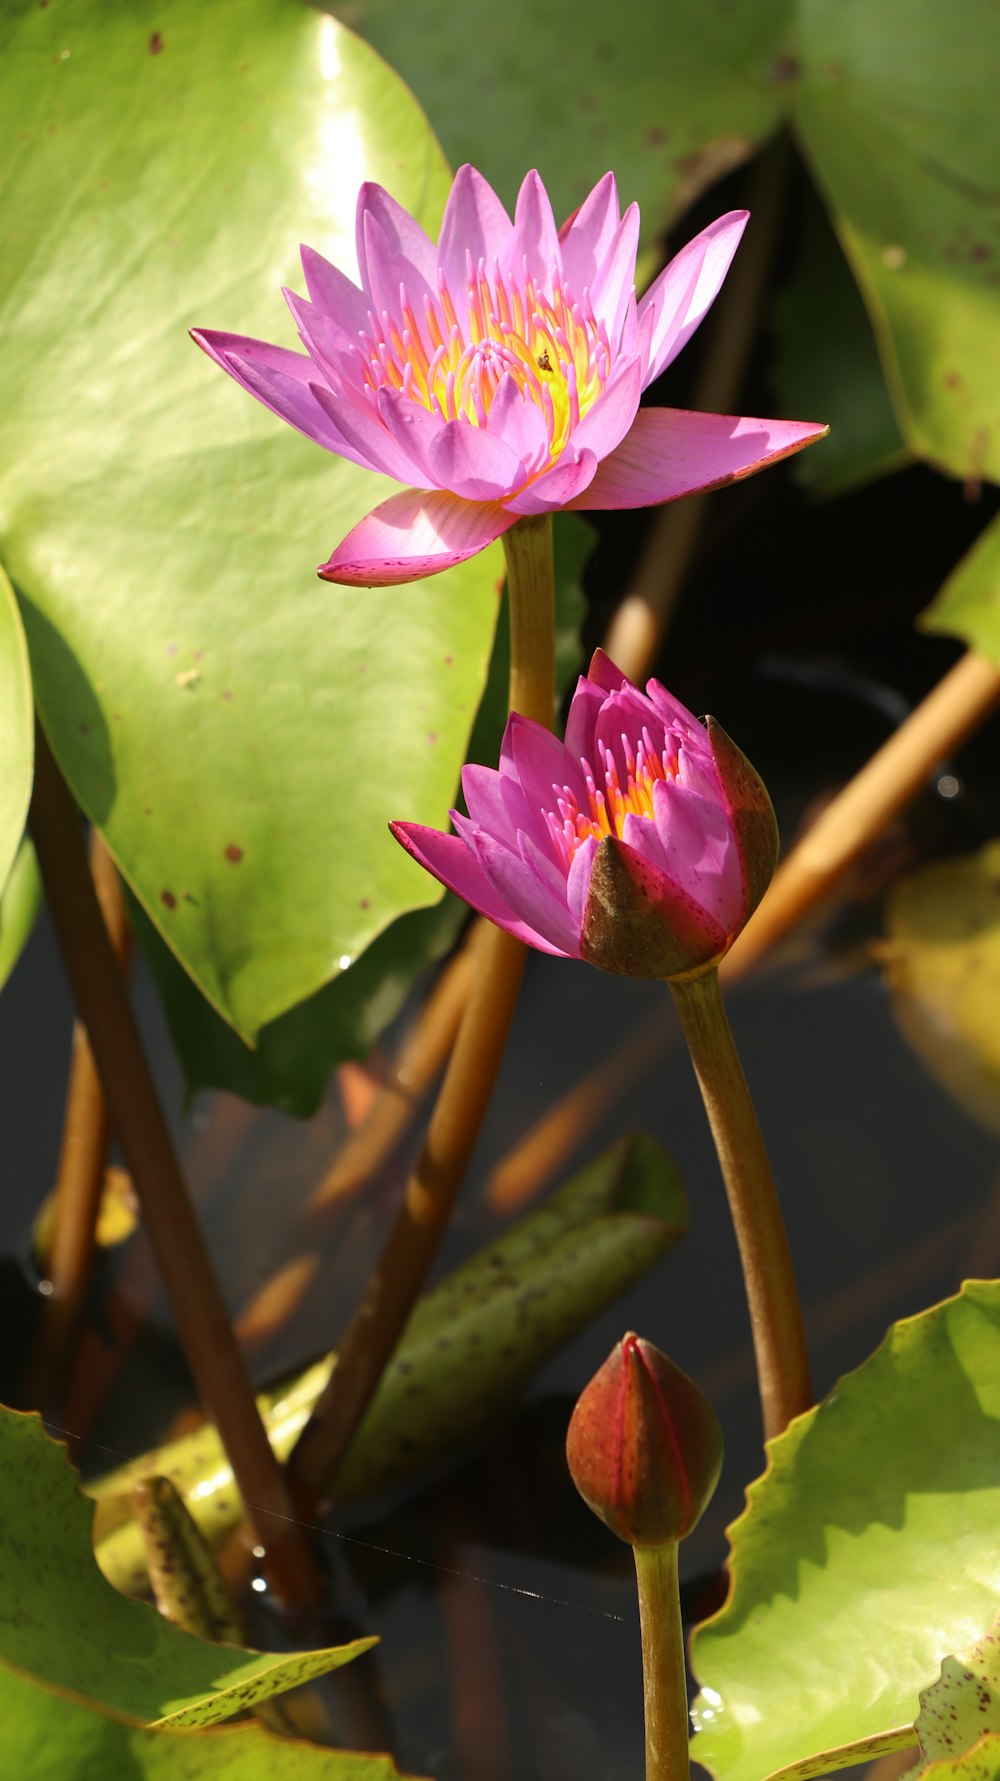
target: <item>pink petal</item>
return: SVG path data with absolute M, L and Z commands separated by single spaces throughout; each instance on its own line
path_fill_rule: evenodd
M 744 899 L 742 869 L 732 827 L 725 812 L 715 803 L 666 780 L 654 783 L 654 823 L 672 878 L 717 921 L 728 938 L 742 922 Z M 623 838 L 628 842 L 632 837 L 623 832 Z
M 510 499 L 507 505 L 512 514 L 522 515 L 542 513 L 566 506 L 585 506 L 589 505 L 583 493 L 589 486 L 598 470 L 598 460 L 595 453 L 585 449 L 577 460 L 563 458 Z
M 579 932 L 582 927 L 589 892 L 594 860 L 599 845 L 596 837 L 591 836 L 584 840 L 577 849 L 572 859 L 566 885 L 567 904 L 572 918 Z
M 620 670 L 603 649 L 597 648 L 594 652 L 588 670 L 587 678 L 608 693 L 614 693 L 631 684 L 624 672 Z
M 490 430 L 479 428 L 463 417 L 442 425 L 430 447 L 430 465 L 435 483 L 470 501 L 487 501 L 501 498 L 520 486 L 525 476 L 520 459 L 502 437 Z
M 614 174 L 609 171 L 593 189 L 575 214 L 559 233 L 564 280 L 578 301 L 584 290 L 591 288 L 606 259 L 620 221 L 620 210 Z
M 749 475 L 826 435 L 826 425 L 725 416 L 662 408 L 641 408 L 624 442 L 601 463 L 588 490 L 563 504 L 574 509 L 614 509 L 656 505 L 697 491 L 721 486 Z
M 520 283 L 526 266 L 528 275 L 541 289 L 550 290 L 561 265 L 560 243 L 549 198 L 537 171 L 532 170 L 525 177 L 520 188 L 516 204 L 513 235 L 507 246 L 500 268 Z
M 571 444 L 575 453 L 590 448 L 599 460 L 606 457 L 619 445 L 630 429 L 638 410 L 641 391 L 641 368 L 637 359 L 617 367 L 602 393 L 573 431 Z
M 539 471 L 547 461 L 549 448 L 547 427 L 540 409 L 534 401 L 525 398 L 513 376 L 508 373 L 501 378 L 488 413 L 487 431 L 500 435 L 517 455 L 522 469 L 521 481 Z
M 481 829 L 475 836 L 476 853 L 484 873 L 502 901 L 536 937 L 530 944 L 539 945 L 539 939 L 547 943 L 543 949 L 570 957 L 579 957 L 579 932 L 571 917 L 563 895 L 556 895 L 531 861 L 512 852 Z
M 363 288 L 371 297 L 376 314 L 386 309 L 396 317 L 399 312 L 399 287 L 403 284 L 412 303 L 419 303 L 425 289 L 437 295 L 437 252 L 425 232 L 406 210 L 379 185 L 366 182 L 359 192 L 356 217 L 356 246 Z
M 344 329 L 336 318 L 284 288 L 283 295 L 295 322 L 300 338 L 311 356 L 333 386 L 338 389 L 344 384 L 360 391 L 364 363 L 357 338 Z
M 534 931 L 502 898 L 487 878 L 478 860 L 462 840 L 421 825 L 405 822 L 392 822 L 389 826 L 394 836 L 414 859 L 442 883 L 479 912 L 526 944 L 550 953 L 561 951 Z
M 310 357 L 271 344 L 232 334 L 203 330 L 192 330 L 192 336 L 198 345 L 243 388 L 282 419 L 323 447 L 368 467 L 368 460 L 351 445 L 331 422 L 314 395 L 311 385 L 317 374 L 317 366 Z
M 640 301 L 639 315 L 652 308 L 654 321 L 649 363 L 644 382 L 645 388 L 670 364 L 702 321 L 722 284 L 748 219 L 748 211 L 733 211 L 716 220 L 683 248 L 669 263 Z
M 627 310 L 634 298 L 635 284 L 635 265 L 639 236 L 639 207 L 633 203 L 623 217 L 608 256 L 591 288 L 591 298 L 596 315 L 605 322 L 609 339 L 613 349 L 619 344 Z
M 579 761 L 569 755 L 563 743 L 542 725 L 512 712 L 508 725 L 509 748 L 528 811 L 537 814 L 532 823 L 533 837 L 543 844 L 548 833 L 545 815 L 556 811 L 558 797 L 566 787 L 579 802 L 586 802 L 586 787 Z
M 574 759 L 586 760 L 593 767 L 595 754 L 594 741 L 595 726 L 605 697 L 605 691 L 590 678 L 580 676 L 573 695 L 565 729 L 565 750 Z
M 350 393 L 340 393 L 317 382 L 309 386 L 317 401 L 336 429 L 348 443 L 355 461 L 404 483 L 422 484 L 429 480 L 419 457 L 394 438 L 375 408 L 351 402 Z
M 408 489 L 388 499 L 357 524 L 317 573 L 324 579 L 351 586 L 395 585 L 442 571 L 475 555 L 514 524 L 516 517 L 497 503 L 470 504 L 446 492 Z
M 505 209 L 485 178 L 467 163 L 458 170 L 446 203 L 437 252 L 438 263 L 456 300 L 465 289 L 467 256 L 471 256 L 474 268 L 482 259 L 489 269 L 502 258 L 513 233 L 513 226 Z
M 666 724 L 680 731 L 702 749 L 710 761 L 707 733 L 703 724 L 657 680 L 652 679 L 647 683 L 646 695 Z
M 356 336 L 359 331 L 367 329 L 370 303 L 367 297 L 343 272 L 312 248 L 304 245 L 299 250 L 308 293 L 313 304 L 349 335 Z
M 489 831 L 511 848 L 516 848 L 517 831 L 525 827 L 527 816 L 523 795 L 517 781 L 494 770 L 475 763 L 468 763 L 462 770 L 462 789 L 472 825 Z M 458 827 L 460 820 L 457 816 L 452 819 Z

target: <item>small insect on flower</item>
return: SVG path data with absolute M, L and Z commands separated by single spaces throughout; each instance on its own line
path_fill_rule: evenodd
M 367 183 L 359 192 L 356 223 L 358 285 L 311 248 L 301 249 L 308 300 L 285 291 L 304 353 L 232 333 L 194 330 L 194 338 L 246 391 L 329 451 L 408 485 L 361 520 L 318 572 L 329 580 L 357 585 L 398 584 L 468 559 L 525 517 L 564 508 L 627 508 L 658 504 L 747 475 L 823 436 L 824 426 L 640 407 L 641 394 L 675 358 L 702 320 L 723 281 L 748 217 L 742 210 L 723 215 L 680 251 L 638 302 L 634 282 L 640 218 L 634 204 L 621 216 L 614 177 L 608 172 L 560 231 L 538 173 L 525 176 L 512 220 L 485 178 L 467 165 L 454 177 L 437 245 L 382 187 Z

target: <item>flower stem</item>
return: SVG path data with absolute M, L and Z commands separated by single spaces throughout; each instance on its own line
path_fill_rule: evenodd
M 676 1542 L 652 1547 L 633 1547 L 638 1590 L 642 1652 L 645 1720 L 646 1781 L 687 1781 L 689 1774 L 689 1723 L 682 1623 L 680 1609 Z
M 825 809 L 779 867 L 761 903 L 722 964 L 722 975 L 727 981 L 742 975 L 822 898 L 839 877 L 897 813 L 904 808 L 946 759 L 1000 702 L 1000 668 L 984 656 L 968 650 Z
M 507 572 L 511 643 L 508 709 L 551 728 L 553 723 L 555 698 L 554 679 L 555 619 L 554 604 L 554 570 L 551 514 L 522 518 L 503 538 Z
M 524 947 L 504 931 L 484 922 L 477 936 L 472 986 L 418 1162 L 408 1181 L 403 1201 L 361 1301 L 339 1346 L 338 1362 L 289 1460 L 289 1475 L 299 1512 L 308 1517 L 322 1503 L 398 1342 L 435 1259 L 465 1175 L 493 1090 L 518 996 L 525 960 Z M 505 535 L 511 639 L 509 708 L 551 727 L 554 709 L 554 585 L 551 517 L 524 517 Z
M 266 1569 L 276 1591 L 292 1606 L 317 1599 L 318 1582 L 304 1534 L 292 1517 L 292 1504 L 259 1416 L 248 1376 L 188 1192 L 127 997 L 123 977 L 102 916 L 78 829 L 77 815 L 43 734 L 38 728 L 31 825 L 48 904 L 80 1016 L 85 1025 L 114 1128 L 140 1200 L 144 1223 L 164 1280 L 186 1356 L 207 1414 L 217 1425 L 258 1541 L 267 1548 Z
M 764 1142 L 721 997 L 716 968 L 690 980 L 670 982 L 704 1102 L 725 1183 L 742 1266 L 752 1329 L 766 1440 L 778 1434 L 813 1402 L 801 1308 L 790 1251 Z

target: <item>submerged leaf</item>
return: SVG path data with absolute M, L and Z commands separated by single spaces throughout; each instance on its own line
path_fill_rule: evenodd
M 542 1362 L 655 1263 L 687 1229 L 687 1209 L 673 1166 L 653 1139 L 637 1137 L 616 1144 L 536 1210 L 450 1275 L 419 1303 L 331 1489 L 336 1499 L 348 1500 L 399 1484 L 442 1457 L 496 1416 Z M 139 1592 L 147 1586 L 141 1540 L 131 1516 L 129 1491 L 136 1480 L 150 1472 L 166 1474 L 178 1486 L 206 1538 L 219 1538 L 238 1522 L 241 1507 L 214 1428 L 205 1428 L 154 1451 L 96 1483 L 98 1560 L 118 1588 Z M 259 1401 L 274 1450 L 286 1458 L 328 1378 L 333 1356 Z
M 890 987 L 894 1014 L 904 1034 L 933 1075 L 963 1108 L 990 1130 L 1000 1134 L 1000 948 L 1000 841 L 991 842 L 976 855 L 932 863 L 907 877 L 890 892 L 886 915 L 887 939 L 876 948 Z

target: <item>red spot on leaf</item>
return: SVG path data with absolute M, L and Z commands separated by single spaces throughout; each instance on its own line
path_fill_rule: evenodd
M 227 860 L 233 863 L 239 863 L 243 857 L 243 851 L 241 847 L 234 843 L 229 843 L 224 850 L 224 855 Z
M 177 905 L 177 901 L 176 897 L 172 891 L 168 889 L 163 889 L 160 894 L 160 899 L 166 908 L 171 910 L 175 909 Z

